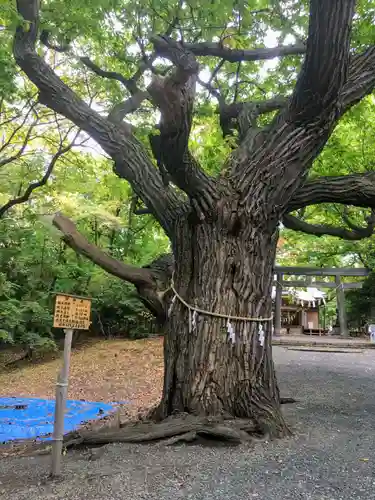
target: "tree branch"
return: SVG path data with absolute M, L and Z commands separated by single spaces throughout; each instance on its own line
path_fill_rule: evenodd
M 203 172 L 196 160 L 189 151 L 188 144 L 192 124 L 196 82 L 199 66 L 193 54 L 189 52 L 179 43 L 167 37 L 155 36 L 152 40 L 157 55 L 168 59 L 175 65 L 176 69 L 167 78 L 155 77 L 148 89 L 153 102 L 161 112 L 161 117 L 159 129 L 161 135 L 154 135 L 150 137 L 151 145 L 155 156 L 158 162 L 159 168 L 165 168 L 174 183 L 188 194 L 190 198 L 194 198 L 203 211 L 208 211 L 217 195 L 215 182 Z
M 246 50 L 232 49 L 224 47 L 222 43 L 216 43 L 203 42 L 199 43 L 184 43 L 184 47 L 196 56 L 206 56 L 217 57 L 230 62 L 266 60 L 289 55 L 299 55 L 304 53 L 306 49 L 305 45 L 301 44 L 285 46 L 281 46 L 273 48 L 262 48 L 250 50 Z
M 50 33 L 46 30 L 42 30 L 40 37 L 40 41 L 49 49 L 62 53 L 69 53 L 70 56 L 76 59 L 100 77 L 115 80 L 121 83 L 127 90 L 131 94 L 130 98 L 126 99 L 122 102 L 115 105 L 108 115 L 108 119 L 116 123 L 121 123 L 124 119 L 126 115 L 137 110 L 143 101 L 149 97 L 148 91 L 141 91 L 137 86 L 137 82 L 148 66 L 145 61 L 131 78 L 126 78 L 120 73 L 113 71 L 108 71 L 101 68 L 88 57 L 78 57 L 72 52 L 69 44 L 59 45 L 55 44 L 50 41 Z
M 123 280 L 134 284 L 142 301 L 151 312 L 160 320 L 164 320 L 165 316 L 165 308 L 162 299 L 162 294 L 157 290 L 160 277 L 157 272 L 153 273 L 151 265 L 149 268 L 139 268 L 119 261 L 113 258 L 98 247 L 88 242 L 82 234 L 78 232 L 74 223 L 66 217 L 58 213 L 53 218 L 52 224 L 63 233 L 63 241 L 72 249 L 109 273 Z
M 296 231 L 300 231 L 305 233 L 314 235 L 319 237 L 324 235 L 328 235 L 352 241 L 359 240 L 369 237 L 373 234 L 375 226 L 375 214 L 374 211 L 367 221 L 367 226 L 363 228 L 359 227 L 352 229 L 341 228 L 328 225 L 317 225 L 308 223 L 289 214 L 285 215 L 282 220 L 283 225 L 287 228 Z
M 70 219 L 57 212 L 53 219 L 53 225 L 63 233 L 63 239 L 65 243 L 79 254 L 84 256 L 111 274 L 125 281 L 127 281 L 135 285 L 139 285 L 150 284 L 152 281 L 150 273 L 140 268 L 120 262 L 106 254 L 94 245 L 88 242 L 84 236 L 78 231 L 75 225 Z
M 212 85 L 211 81 L 207 82 L 207 83 L 202 80 L 201 78 L 197 77 L 197 82 L 204 88 L 208 91 L 210 95 L 216 98 L 219 104 L 219 106 L 221 105 L 225 105 L 225 100 L 223 96 L 221 94 L 219 90 Z
M 139 67 L 132 77 L 126 82 L 135 88 L 131 89 L 128 88 L 132 96 L 121 103 L 115 105 L 109 114 L 108 118 L 112 121 L 121 122 L 127 114 L 136 111 L 144 100 L 151 99 L 149 92 L 137 89 L 136 85 L 138 81 L 147 69 L 150 69 L 153 73 L 155 70 L 152 65 L 157 56 L 156 52 L 147 57 L 142 44 L 139 44 L 143 57 L 143 61 L 139 66 Z M 165 36 L 169 38 L 179 21 L 178 13 L 182 6 L 183 2 L 180 0 L 178 6 L 176 15 L 173 20 L 169 24 L 165 32 Z
M 323 117 L 323 123 L 331 120 L 331 115 L 336 112 L 337 105 L 340 94 L 347 79 L 351 28 L 355 5 L 355 0 L 332 0 L 328 2 L 321 0 L 310 0 L 310 11 L 309 28 L 305 59 L 290 103 L 289 112 L 290 118 L 297 123 L 312 122 L 319 117 L 320 122 Z M 327 43 L 329 39 L 331 43 Z
M 260 115 L 285 108 L 288 102 L 288 98 L 279 96 L 269 100 L 261 101 L 237 102 L 230 104 L 225 104 L 219 105 L 218 112 L 220 116 L 220 124 L 223 131 L 223 136 L 228 135 L 233 128 L 239 128 L 240 134 L 243 138 L 250 127 L 256 126 L 256 120 Z
M 127 79 L 121 74 L 117 72 L 104 70 L 97 65 L 87 57 L 79 57 L 80 61 L 87 67 L 92 70 L 96 74 L 104 78 L 113 79 L 118 81 L 123 84 L 126 89 L 132 94 L 135 94 L 139 90 L 137 86 L 135 81 L 131 78 Z
M 272 200 L 268 198 L 267 202 L 274 205 L 281 216 L 290 200 L 302 183 L 307 171 L 316 157 L 321 151 L 336 125 L 340 112 L 340 100 L 344 85 L 347 80 L 350 36 L 355 0 L 333 0 L 329 2 L 322 0 L 310 0 L 310 10 L 309 33 L 306 50 L 306 57 L 288 106 L 277 115 L 268 129 L 260 133 L 250 128 L 246 140 L 242 141 L 240 148 L 233 154 L 230 167 L 239 190 L 243 193 L 244 203 L 250 205 L 259 184 L 267 181 Z
M 343 86 L 337 101 L 335 112 L 323 127 L 318 123 L 318 131 L 311 127 L 302 134 L 300 129 L 287 125 L 288 113 L 287 105 L 290 100 L 281 98 L 269 101 L 271 110 L 274 101 L 275 109 L 279 105 L 281 110 L 285 109 L 275 118 L 273 129 L 273 142 L 283 144 L 283 140 L 293 139 L 294 147 L 290 141 L 288 150 L 282 149 L 295 158 L 295 151 L 299 151 L 297 161 L 304 170 L 308 168 L 323 148 L 334 129 L 340 117 L 354 105 L 361 101 L 365 96 L 370 94 L 375 89 L 375 45 L 362 53 L 352 57 L 350 61 L 348 78 Z M 353 191 L 355 205 L 361 202 L 363 206 L 372 206 L 372 188 L 367 179 L 366 187 L 362 182 L 358 189 L 370 193 L 360 200 Z M 237 105 L 232 105 L 228 108 L 229 114 L 236 115 L 241 112 L 241 106 L 248 105 L 245 103 Z M 348 178 L 349 182 L 363 179 L 360 173 L 360 177 Z M 340 198 L 333 201 L 340 203 L 342 198 L 340 192 Z M 350 204 L 353 197 L 351 195 L 346 203 Z M 352 192 L 352 186 L 348 184 L 349 191 Z M 344 195 L 349 195 L 346 189 Z M 266 100 L 264 106 L 268 107 Z M 260 108 L 264 105 L 260 102 Z M 253 145 L 257 146 L 256 140 Z
M 341 115 L 359 102 L 366 96 L 373 92 L 375 85 L 375 44 L 362 53 L 352 57 L 349 68 L 349 76 L 342 90 L 340 99 L 341 101 Z
M 0 219 L 4 216 L 6 212 L 16 205 L 21 204 L 27 201 L 30 197 L 33 192 L 38 188 L 44 186 L 47 182 L 59 158 L 71 149 L 72 145 L 66 147 L 59 150 L 52 158 L 47 168 L 45 173 L 42 178 L 38 181 L 30 183 L 22 195 L 19 196 L 10 200 L 2 206 L 0 208 Z
M 341 215 L 344 222 L 348 227 L 354 231 L 361 231 L 363 228 L 352 222 L 349 215 L 348 207 L 346 206 L 345 206 Z M 374 212 L 375 209 L 372 209 L 371 214 L 370 216 L 365 218 L 365 219 L 368 224 L 371 223 L 371 222 L 374 217 L 375 211 Z
M 331 203 L 335 203 L 366 208 L 375 208 L 375 172 L 367 172 L 367 173 L 347 175 L 345 176 L 334 176 L 320 177 L 316 179 L 308 181 L 295 193 L 288 205 L 287 210 L 289 212 L 314 204 Z
M 60 141 L 58 149 L 51 159 L 43 176 L 39 181 L 31 182 L 22 195 L 19 191 L 17 198 L 11 199 L 0 208 L 0 219 L 4 216 L 7 211 L 16 205 L 21 204 L 27 201 L 36 189 L 45 185 L 50 177 L 55 166 L 59 159 L 69 151 L 76 145 L 76 141 L 81 131 L 77 130 L 69 144 L 64 147 L 64 143 L 74 127 L 70 127 L 64 135 L 62 136 L 59 129 L 60 137 Z M 82 146 L 87 139 L 78 144 Z M 57 118 L 54 122 L 58 123 Z
M 4 154 L 7 148 L 14 149 L 12 144 L 12 140 L 16 137 L 18 133 L 26 123 L 31 114 L 36 112 L 34 108 L 36 103 L 32 103 L 29 109 L 26 113 L 21 123 L 13 128 L 12 132 L 7 139 L 3 143 L 0 148 L 0 167 L 4 166 L 20 158 L 24 153 L 30 139 L 32 133 L 36 126 L 38 122 L 38 117 L 35 118 L 30 125 L 27 130 L 18 151 L 17 151 L 9 156 L 1 158 Z M 6 120 L 0 124 L 0 126 L 10 123 L 15 119 L 19 118 L 18 114 L 17 116 L 10 120 Z
M 93 71 L 97 75 L 102 77 L 119 81 L 132 95 L 139 90 L 136 85 L 136 81 L 132 78 L 128 79 L 121 74 L 117 72 L 113 71 L 108 71 L 101 68 L 88 57 L 77 57 L 71 52 L 71 48 L 68 42 L 67 44 L 59 45 L 55 44 L 50 41 L 50 32 L 45 29 L 41 31 L 40 37 L 40 41 L 48 48 L 54 51 L 61 53 L 67 53 L 80 61 L 87 67 Z
M 123 84 L 130 94 L 130 97 L 119 103 L 114 106 L 107 116 L 109 120 L 115 123 L 122 123 L 126 115 L 135 112 L 141 105 L 143 101 L 150 98 L 149 92 L 138 88 L 137 83 L 139 79 L 147 68 L 149 67 L 147 62 L 142 63 L 140 67 L 131 78 L 127 79 L 121 73 L 103 70 L 87 57 L 79 57 L 80 61 L 97 75 L 102 77 L 116 80 Z
M 294 134 L 298 137 L 297 141 L 299 156 L 298 160 L 301 166 L 304 170 L 310 167 L 313 161 L 322 150 L 333 131 L 340 117 L 354 105 L 361 101 L 361 99 L 373 92 L 375 85 L 375 46 L 373 46 L 362 53 L 352 56 L 350 61 L 347 79 L 342 87 L 331 115 L 327 117 L 328 104 L 324 104 L 325 109 L 321 118 L 323 122 L 317 122 L 317 130 L 312 127 L 306 131 L 306 139 L 300 134 L 298 128 L 292 132 L 288 132 L 290 136 Z M 287 115 L 287 110 L 279 115 L 275 121 L 276 128 L 279 124 L 281 129 Z M 372 207 L 372 201 L 366 197 L 362 201 L 364 206 Z M 367 182 L 367 188 L 361 183 L 359 188 L 372 193 L 371 187 Z M 290 149 L 293 153 L 292 144 L 289 143 Z M 358 198 L 354 196 L 357 207 Z M 352 192 L 351 186 L 348 185 L 349 191 Z M 363 177 L 352 179 L 357 181 L 357 180 Z M 315 80 L 316 76 L 310 76 Z M 339 203 L 341 200 L 334 200 Z M 346 203 L 350 204 L 351 200 Z
M 224 114 L 226 118 L 232 119 L 237 118 L 240 113 L 245 106 L 250 105 L 254 107 L 257 111 L 258 115 L 266 113 L 271 112 L 284 108 L 288 102 L 288 98 L 281 96 L 279 96 L 272 99 L 261 101 L 240 102 L 236 102 L 231 104 L 227 104 L 220 110 L 220 113 Z
M 154 167 L 144 147 L 131 133 L 128 127 L 116 125 L 105 119 L 92 109 L 67 86 L 54 72 L 51 68 L 36 52 L 35 48 L 38 32 L 38 25 L 39 5 L 38 0 L 17 0 L 18 13 L 24 18 L 25 22 L 18 26 L 15 36 L 13 49 L 15 60 L 39 90 L 39 101 L 69 119 L 77 126 L 86 132 L 101 145 L 104 150 L 114 161 L 117 175 L 129 181 L 135 192 L 152 211 L 168 234 L 172 231 L 172 225 L 176 212 L 180 211 L 181 202 L 177 194 L 172 189 L 165 189 L 160 174 Z
M 156 52 L 147 57 L 143 45 L 139 41 L 138 37 L 135 38 L 138 43 L 142 54 L 143 60 L 136 71 L 131 78 L 125 78 L 122 74 L 117 72 L 104 70 L 95 63 L 89 57 L 78 57 L 71 53 L 72 56 L 77 59 L 99 76 L 119 81 L 128 91 L 131 95 L 131 97 L 118 104 L 115 105 L 108 115 L 108 120 L 118 123 L 122 122 L 126 115 L 137 110 L 143 101 L 150 98 L 149 92 L 141 90 L 136 86 L 138 81 L 147 69 L 154 70 L 152 63 L 157 57 Z M 47 30 L 42 30 L 40 37 L 40 41 L 47 47 L 55 51 L 62 53 L 71 52 L 70 44 L 66 43 L 62 45 L 53 44 L 50 40 L 50 32 Z M 176 15 L 166 30 L 165 36 L 169 37 L 179 20 L 178 13 L 182 5 L 182 0 L 180 0 Z
M 124 119 L 126 115 L 135 112 L 141 105 L 143 101 L 150 98 L 148 91 L 139 90 L 139 91 L 127 99 L 115 105 L 112 109 L 108 115 L 109 120 L 115 123 L 121 123 Z

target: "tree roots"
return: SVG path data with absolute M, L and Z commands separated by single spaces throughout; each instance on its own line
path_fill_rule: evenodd
M 118 428 L 102 429 L 98 431 L 84 430 L 68 434 L 64 440 L 65 449 L 75 446 L 100 446 L 111 443 L 148 443 L 162 441 L 166 445 L 173 445 L 179 443 L 222 444 L 231 445 L 237 445 L 244 442 L 251 443 L 270 440 L 274 433 L 269 430 L 262 428 L 251 419 L 230 418 L 222 416 L 212 417 L 195 416 L 187 413 L 181 413 L 170 416 L 160 421 L 150 420 L 150 413 L 145 417 L 139 416 L 139 420 L 135 422 L 125 422 Z M 295 398 L 281 398 L 280 403 L 285 404 L 296 403 Z
M 121 428 L 96 431 L 83 431 L 66 439 L 64 444 L 66 448 L 79 445 L 98 446 L 116 442 L 127 443 L 147 443 L 165 440 L 165 445 L 173 445 L 180 442 L 189 443 L 218 442 L 229 445 L 237 445 L 243 442 L 265 441 L 269 439 L 270 434 L 266 432 L 261 433 L 257 427 L 251 420 L 241 419 L 227 420 L 221 417 L 216 418 L 210 417 L 198 417 L 187 414 L 179 414 L 168 418 L 160 422 L 153 422 L 149 421 L 125 424 Z

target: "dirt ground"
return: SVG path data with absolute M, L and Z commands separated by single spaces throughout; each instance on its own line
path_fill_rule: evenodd
M 132 341 L 128 340 L 113 340 L 93 342 L 72 352 L 68 399 L 111 402 L 129 402 L 126 406 L 132 414 L 140 407 L 149 407 L 157 403 L 161 395 L 163 376 L 163 338 L 157 338 Z M 27 363 L 11 370 L 0 372 L 0 389 L 2 397 L 11 396 L 50 398 L 54 397 L 56 377 L 61 364 L 61 358 L 50 361 L 36 364 Z

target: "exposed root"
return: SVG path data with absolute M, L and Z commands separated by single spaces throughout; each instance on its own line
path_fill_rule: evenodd
M 268 440 L 268 433 L 263 435 L 259 433 L 259 429 L 252 421 L 244 419 L 238 419 L 226 420 L 222 417 L 213 418 L 207 417 L 198 417 L 186 414 L 169 417 L 161 422 L 140 422 L 133 424 L 129 424 L 120 428 L 96 431 L 81 431 L 79 438 L 71 439 L 65 443 L 66 447 L 77 445 L 98 446 L 114 442 L 131 443 L 149 443 L 167 439 L 165 445 L 171 445 L 182 442 L 188 443 L 212 440 L 231 445 L 237 445 L 243 442 L 262 441 Z
M 197 434 L 195 431 L 191 431 L 181 435 L 175 436 L 167 440 L 164 444 L 167 446 L 169 446 L 181 443 L 190 443 L 194 442 L 197 438 Z
M 149 410 L 145 410 L 139 413 L 137 422 L 124 422 L 119 428 L 103 429 L 98 431 L 86 430 L 71 435 L 65 441 L 65 447 L 78 446 L 100 446 L 111 443 L 147 443 L 165 440 L 164 445 L 174 445 L 178 443 L 205 443 L 209 442 L 224 443 L 228 445 L 237 445 L 243 442 L 263 442 L 274 438 L 291 436 L 292 433 L 285 423 L 279 409 L 271 408 L 267 415 L 268 421 L 261 412 L 258 418 L 251 419 L 247 418 L 234 418 L 230 415 L 226 414 L 210 417 L 198 416 L 186 413 L 178 413 L 160 420 L 159 405 Z M 295 398 L 280 398 L 280 404 L 296 403 Z

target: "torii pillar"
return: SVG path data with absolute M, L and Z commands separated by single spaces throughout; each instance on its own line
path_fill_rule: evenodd
M 347 320 L 345 300 L 345 295 L 343 286 L 340 275 L 335 275 L 336 290 L 337 304 L 339 324 L 340 330 L 340 335 L 344 337 L 349 337 L 349 333 L 347 324 Z

